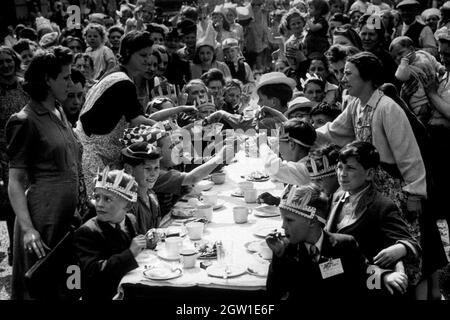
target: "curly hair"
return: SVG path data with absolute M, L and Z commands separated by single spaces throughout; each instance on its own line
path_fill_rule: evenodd
M 107 32 L 104 26 L 96 23 L 89 23 L 83 30 L 83 38 L 86 39 L 88 31 L 93 30 L 98 32 L 101 38 L 103 43 L 105 43 L 106 39 Z
M 29 94 L 31 98 L 37 101 L 42 101 L 46 99 L 48 94 L 47 77 L 54 79 L 56 79 L 61 72 L 63 66 L 71 65 L 73 57 L 71 49 L 61 46 L 56 46 L 49 50 L 46 50 L 39 53 L 34 57 L 25 73 L 24 90 Z

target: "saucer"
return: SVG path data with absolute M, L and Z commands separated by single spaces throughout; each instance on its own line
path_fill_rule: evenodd
M 280 232 L 284 233 L 284 230 L 283 230 L 279 227 L 268 225 L 264 225 L 266 226 L 260 226 L 256 228 L 255 229 L 253 233 L 256 236 L 264 238 L 268 236 L 271 233 L 276 232 Z
M 157 252 L 158 257 L 159 257 L 164 260 L 174 261 L 176 260 L 180 260 L 181 258 L 181 256 L 179 254 L 175 256 L 170 256 L 168 255 L 166 250 L 164 249 L 162 249 Z
M 178 268 L 174 270 L 171 269 L 166 267 L 155 267 L 153 268 L 147 269 L 143 271 L 144 277 L 151 280 L 168 280 L 180 277 L 183 274 L 182 270 Z
M 213 210 L 216 210 L 221 208 L 225 205 L 225 201 L 221 199 L 217 200 L 217 203 L 213 206 Z
M 254 215 L 260 217 L 272 217 L 279 216 L 280 214 L 279 208 L 276 206 L 267 205 L 263 205 L 256 208 L 255 209 Z
M 259 249 L 259 245 L 263 242 L 260 240 L 253 240 L 255 241 L 251 241 L 244 244 L 245 247 L 248 251 L 253 253 L 258 251 Z
M 226 266 L 222 265 L 216 263 L 207 268 L 206 270 L 208 274 L 209 275 L 213 277 L 224 278 L 224 279 L 228 278 L 235 277 L 245 274 L 247 272 L 247 268 L 245 266 L 241 265 L 232 265 L 228 266 L 228 272 L 226 272 L 225 267 Z
M 256 252 L 252 254 L 254 255 L 253 256 L 259 261 L 270 262 L 272 259 L 271 258 L 269 259 L 264 258 L 260 253 L 261 252 Z
M 231 196 L 243 198 L 244 196 L 244 195 L 242 191 L 238 189 L 238 190 L 235 191 L 231 193 Z

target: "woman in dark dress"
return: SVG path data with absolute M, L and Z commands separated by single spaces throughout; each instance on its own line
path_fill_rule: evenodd
M 56 47 L 49 51 L 45 51 L 34 58 L 25 74 L 24 88 L 30 96 L 31 100 L 20 112 L 12 115 L 6 126 L 7 154 L 10 160 L 8 189 L 10 201 L 16 215 L 14 235 L 14 254 L 12 278 L 12 299 L 30 299 L 29 292 L 25 285 L 24 275 L 29 268 L 59 242 L 70 229 L 76 208 L 78 192 L 78 146 L 71 127 L 58 103 L 66 100 L 70 79 L 70 67 L 72 60 L 72 53 L 68 48 Z M 53 291 L 48 288 L 55 288 L 55 298 L 58 297 L 55 283 L 48 278 L 46 292 Z

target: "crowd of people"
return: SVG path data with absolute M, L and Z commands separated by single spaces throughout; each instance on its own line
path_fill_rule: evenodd
M 258 0 L 206 1 L 183 6 L 172 16 L 162 15 L 152 0 L 138 0 L 134 2 L 122 1 L 114 16 L 103 13 L 83 14 L 82 25 L 66 26 L 62 10 L 48 18 L 39 16 L 33 24 L 12 26 L 0 49 L 0 212 L 7 223 L 10 242 L 8 257 L 13 268 L 11 299 L 63 299 L 66 295 L 55 277 L 43 288 L 30 288 L 25 275 L 36 262 L 49 254 L 67 234 L 71 235 L 71 247 L 82 274 L 81 294 L 84 300 L 112 299 L 122 276 L 137 267 L 136 256 L 148 246 L 149 231 L 158 227 L 180 197 L 190 192 L 194 184 L 231 161 L 237 151 L 237 140 L 228 136 L 229 129 L 248 133 L 258 146 L 258 153 L 271 177 L 287 185 L 280 199 L 266 192 L 258 196 L 258 202 L 279 206 L 286 236 L 271 233 L 266 240 L 274 254 L 267 281 L 267 291 L 273 298 L 295 301 L 331 297 L 438 300 L 442 298 L 440 284 L 450 290 L 450 269 L 436 221 L 450 218 L 446 203 L 450 180 L 449 159 L 445 152 L 450 132 L 450 2 L 425 4 L 416 1 L 344 0 Z M 373 267 L 383 285 L 376 291 L 367 287 L 367 267 Z M 334 263 L 333 275 L 324 274 L 323 257 Z M 227 138 L 219 148 L 218 137 Z

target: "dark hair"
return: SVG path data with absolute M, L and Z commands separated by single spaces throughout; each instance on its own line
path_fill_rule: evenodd
M 209 45 L 202 45 L 198 47 L 196 47 L 196 48 L 193 60 L 194 65 L 195 64 L 201 64 L 200 58 L 199 56 L 199 52 L 201 48 L 205 46 L 209 47 L 212 51 L 213 52 L 213 56 L 212 63 L 216 61 L 216 55 L 215 51 L 213 47 Z
M 362 41 L 360 37 L 357 32 L 350 27 L 339 27 L 334 30 L 333 35 L 339 35 L 344 37 L 348 39 L 352 43 L 354 47 L 359 48 L 357 49 L 362 50 Z
M 284 133 L 287 133 L 290 137 L 298 140 L 308 145 L 312 145 L 316 142 L 317 135 L 315 130 L 310 123 L 301 119 L 297 118 L 293 118 L 283 123 L 283 127 Z M 309 148 L 301 146 L 301 147 L 309 149 Z
M 92 58 L 89 54 L 85 53 L 78 53 L 74 56 L 73 61 L 74 63 L 79 59 L 87 60 L 88 61 L 90 66 L 93 71 L 94 69 L 94 62 Z
M 148 23 L 150 24 L 146 24 L 146 31 L 148 31 L 150 33 L 157 33 L 161 34 L 165 39 L 165 32 L 163 28 L 154 23 Z
M 319 11 L 321 16 L 323 16 L 327 15 L 330 9 L 328 2 L 324 0 L 311 0 L 307 2 L 308 5 L 311 4 Z
M 350 19 L 348 15 L 341 13 L 336 13 L 332 15 L 329 21 L 331 22 L 332 21 L 341 22 L 343 25 L 348 24 L 350 23 Z M 331 5 L 331 0 L 330 3 Z
M 232 89 L 233 88 L 238 88 L 242 93 L 243 84 L 240 80 L 236 79 L 232 79 L 227 81 L 226 82 L 224 89 L 224 93 L 225 92 Z
M 334 104 L 330 104 L 326 102 L 321 102 L 311 110 L 310 115 L 310 116 L 319 115 L 324 115 L 330 118 L 332 121 L 337 118 L 341 112 L 341 110 Z
M 279 99 L 282 106 L 287 106 L 287 103 L 292 99 L 293 91 L 291 87 L 285 84 L 270 84 L 262 86 L 258 89 L 258 93 L 260 93 L 268 97 L 269 98 L 274 98 L 274 97 Z
M 373 25 L 372 29 L 377 33 L 378 37 L 378 42 L 380 46 L 384 46 L 385 40 L 385 28 L 381 17 L 375 14 L 372 15 L 368 14 L 363 14 L 365 15 L 361 16 L 358 23 L 360 30 L 362 30 L 364 26 L 368 23 L 369 19 L 374 19 Z M 377 19 L 379 19 L 379 23 L 376 22 Z
M 65 37 L 61 44 L 62 45 L 66 47 L 68 47 L 68 44 L 73 41 L 78 41 L 80 43 L 82 51 L 84 52 L 86 48 L 85 42 L 81 39 L 77 37 L 68 35 L 70 36 Z
M 326 58 L 327 57 L 329 63 L 336 63 L 343 60 L 346 60 L 346 58 L 360 52 L 361 51 L 356 48 L 351 46 L 346 46 L 338 44 L 334 44 L 336 45 L 332 45 L 325 53 Z
M 215 81 L 220 81 L 224 87 L 225 85 L 225 79 L 222 71 L 216 68 L 213 68 L 209 70 L 201 76 L 201 80 L 208 86 L 210 82 Z
M 118 32 L 123 36 L 125 32 L 123 28 L 121 26 L 115 25 L 113 26 L 111 26 L 108 30 L 108 37 L 111 33 L 115 32 Z
M 11 48 L 7 46 L 0 46 L 0 52 L 5 52 L 10 55 L 14 62 L 15 66 L 15 71 L 18 72 L 21 68 L 21 59 L 19 55 Z
M 34 29 L 30 28 L 23 28 L 19 33 L 19 37 L 21 38 L 25 38 L 35 42 L 38 40 L 38 36 L 36 31 Z
M 384 76 L 380 70 L 383 70 L 383 65 L 381 61 L 372 53 L 364 51 L 366 52 L 361 52 L 347 58 L 347 62 L 354 64 L 357 69 L 358 69 L 360 77 L 365 81 L 372 81 L 374 87 L 379 87 L 383 82 L 383 78 Z
M 23 24 L 19 24 L 15 27 L 14 32 L 15 34 L 18 39 L 20 38 L 20 33 L 24 28 L 25 30 L 25 25 Z
M 180 15 L 185 17 L 195 22 L 197 22 L 198 18 L 198 12 L 197 8 L 190 6 L 183 6 L 180 11 Z
M 61 72 L 63 66 L 71 65 L 73 56 L 71 50 L 62 46 L 56 46 L 49 50 L 46 50 L 39 53 L 34 57 L 25 73 L 24 90 L 29 94 L 31 98 L 37 101 L 42 101 L 46 99 L 49 90 L 46 82 L 46 78 L 49 77 L 55 80 Z
M 329 67 L 327 58 L 322 54 L 318 52 L 314 52 L 316 53 L 312 53 L 309 58 L 309 62 L 308 69 L 309 69 L 311 65 L 313 60 L 321 61 L 323 63 L 325 70 L 325 71 L 329 72 Z
M 216 12 L 215 13 L 213 12 L 212 14 L 218 14 L 222 16 L 222 26 L 224 30 L 229 31 L 230 31 L 230 26 L 224 15 L 224 14 Z
M 25 39 L 20 39 L 17 43 L 13 45 L 13 50 L 19 54 L 26 50 L 31 50 L 33 46 L 36 48 L 38 47 L 37 43 L 34 42 L 28 39 L 24 38 Z
M 367 170 L 371 168 L 375 168 L 379 165 L 380 161 L 380 156 L 376 148 L 370 143 L 362 141 L 355 141 L 348 144 L 341 149 L 339 153 L 339 161 L 345 164 L 349 158 L 355 158 L 363 167 L 363 168 Z
M 121 40 L 119 52 L 119 56 L 120 56 L 119 60 L 121 64 L 125 64 L 129 62 L 129 60 L 134 53 L 144 48 L 151 47 L 153 46 L 153 42 L 150 37 L 150 33 L 146 31 L 131 31 L 123 36 Z
M 329 166 L 332 166 L 337 164 L 339 160 L 339 152 L 341 148 L 337 145 L 333 144 L 328 144 L 322 146 L 318 148 L 313 151 L 311 151 L 309 156 L 314 159 L 321 158 L 324 156 L 326 156 L 328 160 L 329 164 Z
M 71 79 L 74 84 L 79 83 L 81 83 L 82 87 L 84 87 L 86 83 L 86 79 L 83 74 L 79 70 L 72 68 L 71 69 Z
M 303 87 L 304 90 L 306 90 L 306 88 L 310 83 L 318 85 L 321 89 L 321 90 L 325 92 L 326 81 L 323 79 L 319 78 L 311 78 L 307 80 Z
M 298 17 L 300 17 L 302 20 L 304 25 L 306 22 L 306 20 L 304 15 L 296 8 L 292 8 L 284 15 L 284 19 L 286 24 L 283 26 L 288 30 L 290 30 L 290 22 L 293 18 Z

